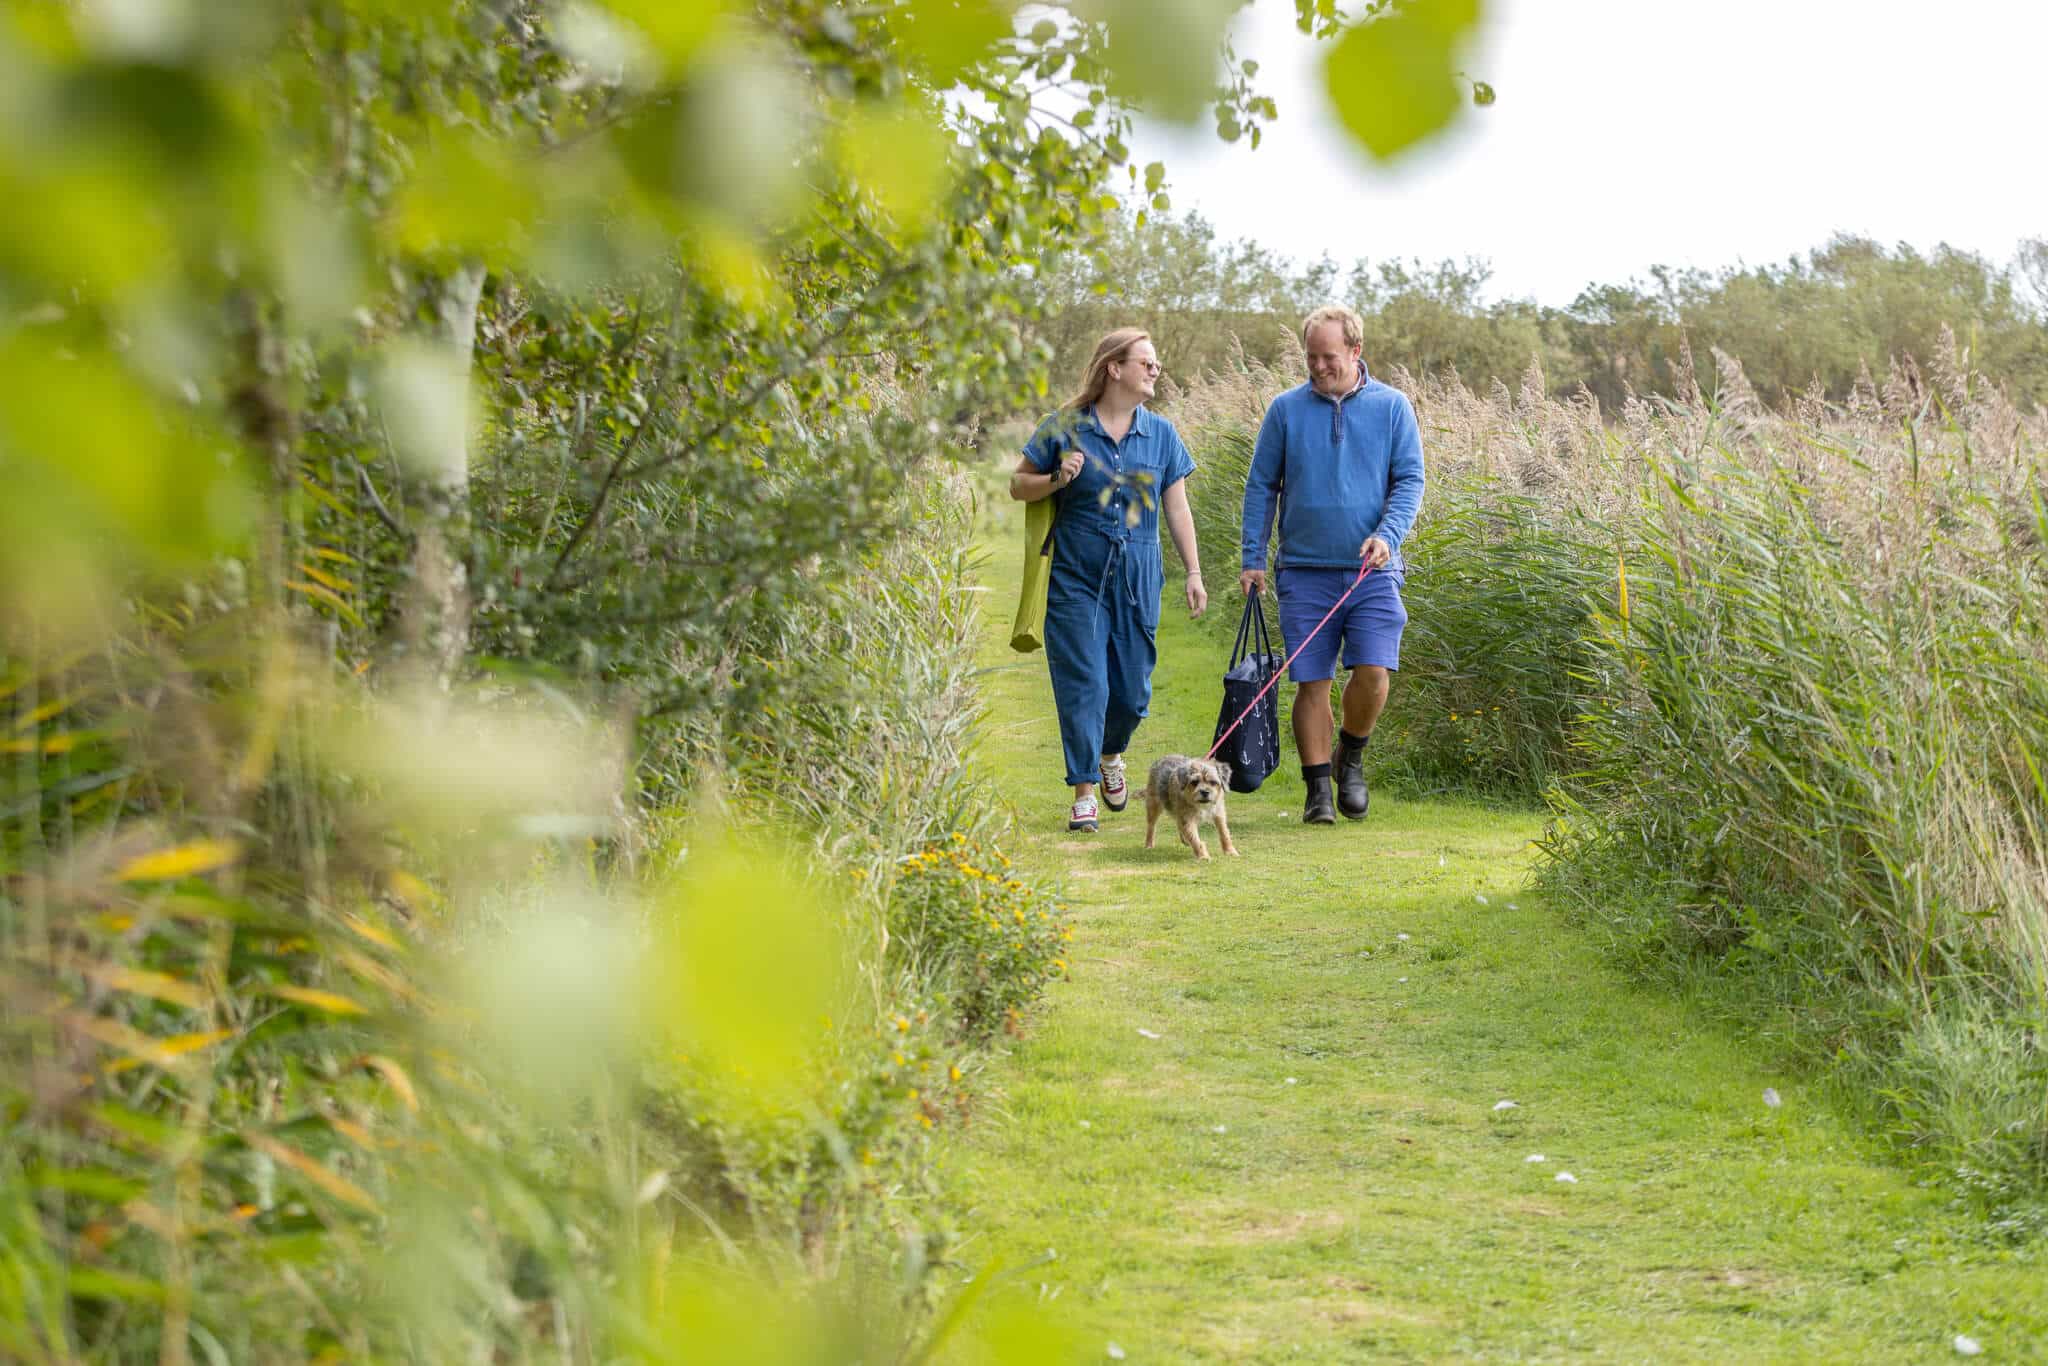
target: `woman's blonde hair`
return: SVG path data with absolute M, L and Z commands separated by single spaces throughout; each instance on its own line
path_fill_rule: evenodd
M 1108 369 L 1111 364 L 1124 362 L 1131 347 L 1141 341 L 1149 340 L 1149 333 L 1138 329 L 1126 328 L 1112 331 L 1099 342 L 1087 371 L 1082 388 L 1065 406 L 1074 410 L 1084 409 L 1098 402 L 1105 392 L 1109 381 Z

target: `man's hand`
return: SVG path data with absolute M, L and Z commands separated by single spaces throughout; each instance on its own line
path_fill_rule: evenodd
M 1056 473 L 1054 487 L 1063 487 L 1073 481 L 1081 471 L 1085 462 L 1085 454 L 1077 448 L 1068 452 L 1061 460 Z
M 1366 567 L 1375 571 L 1384 567 L 1391 561 L 1392 550 L 1389 544 L 1382 538 L 1376 535 L 1370 537 L 1362 544 L 1361 555 Z
M 1191 617 L 1199 617 L 1205 610 L 1208 599 L 1205 586 L 1199 572 L 1188 574 L 1185 584 L 1185 594 Z
M 1263 569 L 1244 569 L 1240 576 L 1240 590 L 1247 598 L 1264 592 L 1266 573 Z

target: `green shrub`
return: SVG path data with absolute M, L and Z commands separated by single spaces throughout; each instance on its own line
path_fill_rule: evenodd
M 891 940 L 899 961 L 915 980 L 928 984 L 944 1002 L 961 1036 L 973 1040 L 985 1039 L 999 1028 L 1017 1028 L 1023 1009 L 1067 967 L 1065 946 L 1073 937 L 1060 905 L 1016 875 L 1008 857 L 957 832 L 951 839 L 904 858 L 899 865 L 889 897 Z
M 2010 1013 L 1989 1002 L 1952 998 L 1930 1012 L 1919 1014 L 1875 1054 L 1854 1043 L 1844 1049 L 1847 1075 L 1865 1084 L 1877 1124 L 1897 1146 L 1961 1189 L 1990 1217 L 1994 1232 L 2018 1242 L 2048 1236 L 2048 1126 L 2042 1119 L 2043 1095 L 2048 1089 L 2048 1059 L 2038 1030 L 2016 1029 Z
M 964 773 L 977 709 L 961 490 L 936 466 L 906 481 L 861 563 L 806 567 L 783 612 L 729 618 L 723 650 L 772 682 L 642 728 L 643 791 L 666 797 L 685 783 L 735 831 L 781 829 L 799 838 L 788 868 L 799 889 L 775 900 L 836 924 L 857 990 L 816 1041 L 818 1074 L 797 1105 L 735 1104 L 732 1078 L 657 1048 L 661 998 L 636 987 L 664 921 L 641 891 L 691 873 L 674 808 L 627 809 L 617 731 L 555 683 L 466 687 L 409 699 L 344 685 L 283 656 L 267 679 L 243 685 L 226 607 L 185 614 L 178 634 L 40 668 L 30 656 L 0 657 L 0 700 L 18 744 L 0 775 L 7 880 L 0 883 L 6 1006 L 0 1013 L 0 1116 L 8 1126 L 0 1353 L 33 1359 L 55 1342 L 104 1360 L 155 1352 L 167 1313 L 202 1355 L 367 1359 L 418 1351 L 438 1359 L 525 1337 L 529 1315 L 609 1334 L 640 1312 L 620 1290 L 620 1270 L 672 1254 L 680 1266 L 725 1241 L 785 1279 L 827 1278 L 856 1265 L 901 1309 L 938 1293 L 928 1273 L 954 1240 L 929 1153 L 932 1130 L 970 1111 L 980 1041 L 1034 1000 L 1058 955 L 1034 894 L 961 881 L 898 893 L 900 858 L 956 830 L 985 841 L 1002 820 L 991 795 Z M 281 764 L 268 828 L 216 822 L 182 782 L 205 754 L 234 773 Z M 159 660 L 206 648 L 223 705 L 191 680 L 142 729 L 125 706 Z M 981 904 L 1033 908 L 1030 930 L 1004 949 L 968 911 Z M 15 874 L 53 866 L 39 840 L 69 853 L 65 882 Z
M 890 519 L 894 536 L 843 573 L 817 576 L 808 593 L 762 629 L 750 633 L 734 656 L 771 681 L 756 700 L 735 697 L 715 716 L 723 763 L 735 784 L 765 803 L 778 819 L 812 832 L 833 858 L 859 866 L 877 887 L 898 858 L 957 832 L 988 837 L 1002 821 L 997 797 L 969 765 L 981 709 L 972 643 L 977 629 L 969 496 L 958 471 L 934 462 L 909 471 Z

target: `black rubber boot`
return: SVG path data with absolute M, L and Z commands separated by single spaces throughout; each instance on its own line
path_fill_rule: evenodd
M 1369 808 L 1370 793 L 1363 771 L 1362 757 L 1370 737 L 1355 738 L 1340 730 L 1336 766 L 1337 808 L 1350 820 L 1364 820 Z
M 1332 791 L 1332 783 L 1328 765 L 1319 765 L 1323 772 L 1305 775 L 1307 794 L 1303 817 L 1304 823 L 1328 825 L 1336 823 Z

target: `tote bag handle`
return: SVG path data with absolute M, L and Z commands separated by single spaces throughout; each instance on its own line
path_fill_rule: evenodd
M 1232 670 L 1245 659 L 1255 643 L 1257 653 L 1263 657 L 1270 657 L 1272 649 L 1268 628 L 1262 605 L 1263 593 L 1248 594 L 1245 612 L 1242 617 L 1230 661 Z M 1252 636 L 1256 630 L 1256 642 Z

